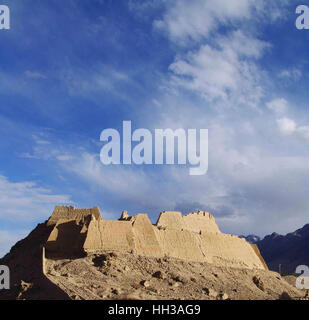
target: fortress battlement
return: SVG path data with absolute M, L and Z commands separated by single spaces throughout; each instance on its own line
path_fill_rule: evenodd
M 131 216 L 124 210 L 119 220 L 103 220 L 98 206 L 91 209 L 78 209 L 71 207 L 57 206 L 46 224 L 53 228 L 46 244 L 46 254 L 66 256 L 95 253 L 106 251 L 119 251 L 154 257 L 163 257 L 167 256 L 190 261 L 206 262 L 218 265 L 254 269 L 268 269 L 256 246 L 250 244 L 245 240 L 238 237 L 222 233 L 219 229 L 213 216 L 208 212 L 201 211 L 184 215 L 180 212 L 163 211 L 154 226 L 147 215 L 142 213 Z

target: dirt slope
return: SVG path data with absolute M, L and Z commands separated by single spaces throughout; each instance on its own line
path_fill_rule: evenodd
M 121 253 L 108 252 L 100 255 L 93 255 L 83 258 L 72 260 L 47 260 L 47 277 L 69 295 L 71 299 L 204 299 L 208 300 L 219 299 L 278 299 L 285 291 L 291 297 L 297 299 L 304 297 L 305 293 L 299 291 L 274 272 L 261 270 L 236 269 L 232 268 L 216 267 L 210 264 L 195 262 L 188 262 L 171 258 L 153 258 Z

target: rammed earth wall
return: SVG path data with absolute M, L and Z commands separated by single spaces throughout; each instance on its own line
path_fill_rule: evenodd
M 123 219 L 112 221 L 102 219 L 99 208 L 87 209 L 76 209 L 72 207 L 56 207 L 47 224 L 55 226 L 46 244 L 46 253 L 49 254 L 65 256 L 91 253 L 109 250 L 129 252 L 146 256 L 159 257 L 169 256 L 175 258 L 193 261 L 206 262 L 218 265 L 254 269 L 268 269 L 258 249 L 239 237 L 221 233 L 212 215 L 207 212 L 192 213 L 184 216 L 179 212 L 162 212 L 156 224 L 153 225 L 146 214 L 139 214 L 132 216 L 123 215 Z

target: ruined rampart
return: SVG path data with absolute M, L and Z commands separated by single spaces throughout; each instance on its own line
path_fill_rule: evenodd
M 65 256 L 91 253 L 109 250 L 127 252 L 154 257 L 163 257 L 167 256 L 180 259 L 202 262 L 208 262 L 218 265 L 254 269 L 263 269 L 267 267 L 257 248 L 250 245 L 246 240 L 239 237 L 221 233 L 211 213 L 201 211 L 183 216 L 180 212 L 162 212 L 154 226 L 146 214 L 138 214 L 130 217 L 125 211 L 119 220 L 113 221 L 102 219 L 99 208 L 87 209 L 76 209 L 72 207 L 56 207 L 47 224 L 54 227 L 46 244 L 46 254 L 57 254 Z

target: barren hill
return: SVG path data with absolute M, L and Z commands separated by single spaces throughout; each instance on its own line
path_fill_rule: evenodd
M 0 291 L 0 299 L 217 299 L 278 299 L 285 291 L 285 296 L 299 299 L 305 295 L 289 284 L 277 273 L 269 271 L 257 247 L 237 237 L 221 233 L 212 215 L 206 212 L 191 213 L 185 216 L 178 212 L 163 212 L 154 226 L 145 213 L 131 216 L 124 212 L 118 221 L 109 221 L 102 219 L 99 209 L 76 209 L 72 207 L 56 207 L 50 219 L 33 230 L 27 238 L 17 243 L 0 262 L 10 267 L 12 282 L 10 291 Z
M 281 273 L 294 273 L 297 266 L 302 265 L 309 265 L 309 252 L 308 248 L 309 242 L 309 224 L 304 226 L 304 227 L 286 235 L 280 235 L 276 233 L 266 236 L 262 241 L 256 242 L 262 254 L 270 269 L 275 271 L 279 271 L 279 264 L 281 264 Z

